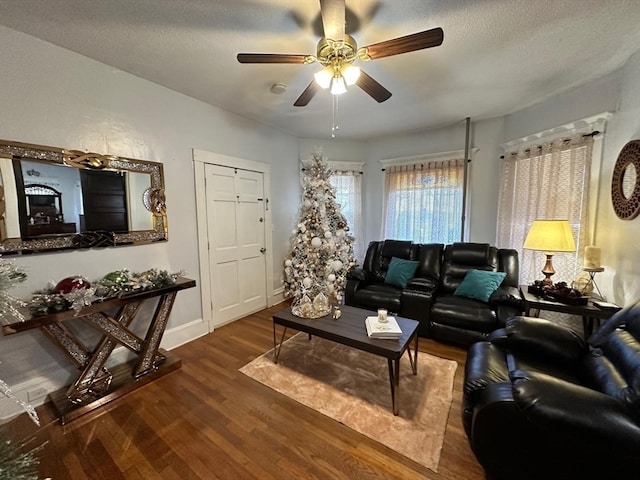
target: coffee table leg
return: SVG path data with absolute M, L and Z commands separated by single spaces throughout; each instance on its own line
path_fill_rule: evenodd
M 392 407 L 393 413 L 396 417 L 399 412 L 399 377 L 400 379 L 399 371 L 400 359 L 394 360 L 388 358 L 388 363 L 390 383 L 391 388 L 392 402 Z
M 288 327 L 284 327 L 279 343 L 277 343 L 276 338 L 276 324 L 277 323 L 273 322 L 273 337 L 274 347 L 273 352 L 274 350 L 274 363 L 278 364 L 278 360 L 283 341 Z
M 407 353 L 409 357 L 410 362 L 413 374 L 417 376 L 417 370 L 418 342 L 418 338 L 417 331 L 414 336 L 414 341 L 413 354 L 412 356 L 411 348 L 407 348 Z

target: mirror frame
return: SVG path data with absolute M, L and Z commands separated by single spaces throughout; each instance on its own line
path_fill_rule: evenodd
M 145 194 L 145 198 L 140 200 L 152 216 L 152 229 L 123 233 L 103 232 L 99 234 L 92 232 L 83 232 L 72 234 L 63 234 L 40 238 L 0 238 L 0 255 L 11 255 L 45 253 L 60 250 L 82 249 L 109 246 L 149 244 L 168 240 L 168 234 L 163 167 L 162 163 L 74 150 L 10 141 L 0 140 L 0 157 L 15 160 L 36 161 L 72 167 L 80 169 L 122 171 L 136 173 L 145 173 L 150 175 L 151 185 Z M 5 205 L 3 193 L 4 189 L 0 185 L 0 234 L 5 233 Z
M 613 170 L 611 186 L 611 197 L 613 209 L 618 217 L 623 220 L 631 220 L 637 217 L 640 213 L 640 140 L 632 140 L 625 145 L 620 152 Z M 632 164 L 635 169 L 635 180 L 631 194 L 627 197 L 624 191 L 624 178 L 627 170 Z

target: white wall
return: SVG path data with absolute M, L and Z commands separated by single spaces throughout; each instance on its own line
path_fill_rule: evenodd
M 626 306 L 640 299 L 640 274 L 638 268 L 640 264 L 640 217 L 625 222 L 616 216 L 611 203 L 611 178 L 616 160 L 620 151 L 628 141 L 640 139 L 640 95 L 638 87 L 640 83 L 640 52 L 636 52 L 621 71 L 620 88 L 616 114 L 612 119 L 605 139 L 602 169 L 599 186 L 598 208 L 596 213 L 595 240 L 602 250 L 602 263 L 606 270 L 602 274 L 598 274 L 596 280 L 603 294 L 616 303 Z
M 169 242 L 154 245 L 46 254 L 16 258 L 15 263 L 28 271 L 28 281 L 13 293 L 27 298 L 33 291 L 47 287 L 48 280 L 57 281 L 70 275 L 83 275 L 90 279 L 98 279 L 108 272 L 123 268 L 138 272 L 154 267 L 174 271 L 185 270 L 188 277 L 199 279 L 192 148 L 213 151 L 236 157 L 270 164 L 272 169 L 274 270 L 274 288 L 281 288 L 279 267 L 287 250 L 288 232 L 298 201 L 297 165 L 298 149 L 296 138 L 242 117 L 224 111 L 92 60 L 7 28 L 0 26 L 0 138 L 10 140 L 156 161 L 164 163 L 168 212 Z M 0 377 L 24 397 L 27 389 L 35 384 L 50 389 L 68 382 L 74 373 L 67 360 L 36 330 L 0 338 Z M 163 345 L 171 344 L 172 332 L 176 332 L 174 342 L 191 339 L 207 331 L 202 319 L 199 287 L 178 293 Z M 14 407 L 12 402 L 0 400 L 0 418 L 6 417 Z

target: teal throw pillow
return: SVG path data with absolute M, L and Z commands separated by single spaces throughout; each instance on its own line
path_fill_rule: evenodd
M 498 288 L 506 276 L 505 272 L 496 272 L 472 269 L 468 271 L 463 280 L 453 294 L 456 295 L 481 300 L 487 303 L 491 296 Z
M 413 261 L 401 259 L 396 257 L 392 257 L 388 269 L 385 279 L 385 283 L 397 286 L 401 288 L 405 288 L 409 280 L 413 278 L 418 266 L 419 261 Z

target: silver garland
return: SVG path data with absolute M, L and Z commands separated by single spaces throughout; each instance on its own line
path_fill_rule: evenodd
M 10 290 L 26 280 L 27 276 L 24 272 L 14 265 L 13 262 L 7 261 L 0 258 L 0 318 L 2 322 L 7 324 L 25 320 L 24 316 L 19 309 L 27 304 L 9 293 Z

